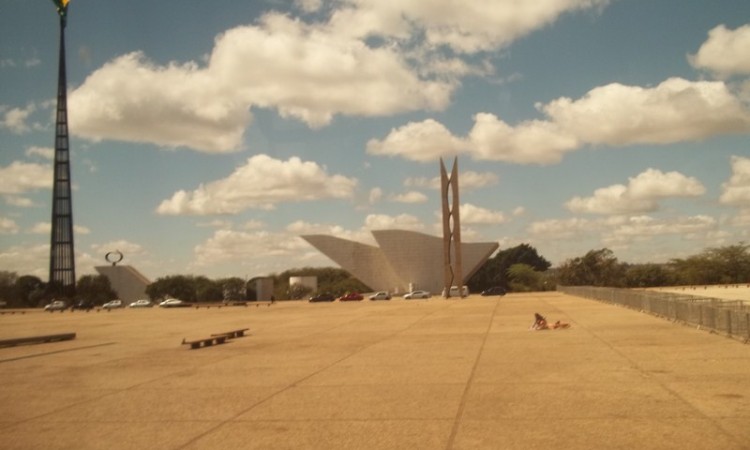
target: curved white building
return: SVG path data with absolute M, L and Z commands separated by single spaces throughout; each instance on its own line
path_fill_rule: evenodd
M 438 295 L 443 289 L 443 238 L 407 230 L 378 230 L 372 232 L 378 247 L 327 235 L 302 235 L 304 239 L 347 271 L 374 290 L 387 290 L 393 292 L 405 292 L 410 289 L 423 289 Z M 499 247 L 495 241 L 487 243 L 461 243 L 463 263 L 462 280 L 455 279 L 455 285 L 463 285 L 492 254 Z

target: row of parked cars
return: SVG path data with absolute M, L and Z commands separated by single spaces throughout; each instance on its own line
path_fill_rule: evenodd
M 429 299 L 433 295 L 429 292 L 424 290 L 414 290 L 403 295 L 403 299 L 407 300 L 416 299 Z M 333 302 L 338 299 L 333 295 L 328 293 L 322 293 L 309 298 L 309 302 Z M 501 296 L 506 294 L 506 290 L 502 287 L 496 286 L 481 292 L 481 296 Z M 469 291 L 467 285 L 460 288 L 453 286 L 450 290 L 451 297 L 465 297 L 469 295 Z M 339 301 L 359 301 L 364 300 L 364 296 L 358 293 L 348 293 L 338 298 Z M 391 300 L 392 296 L 386 291 L 379 291 L 369 296 L 368 300 Z
M 77 302 L 70 306 L 65 301 L 59 300 L 55 300 L 44 307 L 44 311 L 60 311 L 68 309 L 78 309 L 87 310 L 95 308 L 94 302 L 82 301 Z M 146 308 L 155 306 L 155 303 L 147 299 L 143 299 L 127 304 L 121 300 L 117 299 L 106 303 L 100 307 L 107 310 L 116 309 L 127 307 L 132 308 Z M 193 305 L 181 300 L 171 298 L 158 303 L 159 307 L 169 308 L 176 307 L 189 307 Z

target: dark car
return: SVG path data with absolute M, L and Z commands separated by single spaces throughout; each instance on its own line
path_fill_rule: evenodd
M 344 295 L 339 298 L 339 301 L 360 301 L 364 299 L 364 298 L 361 294 L 357 293 L 349 293 Z
M 74 303 L 72 307 L 70 307 L 74 310 L 89 310 L 94 309 L 95 305 L 92 301 L 88 300 L 79 300 L 78 302 Z
M 506 294 L 506 290 L 502 287 L 498 286 L 495 286 L 483 291 L 481 294 L 483 296 L 502 296 Z
M 326 294 L 319 294 L 310 298 L 308 302 L 332 302 L 336 299 L 335 298 L 332 294 L 324 293 Z

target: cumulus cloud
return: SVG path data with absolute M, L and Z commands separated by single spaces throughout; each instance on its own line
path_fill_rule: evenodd
M 157 209 L 158 214 L 171 215 L 190 215 L 235 214 L 247 209 L 272 209 L 277 202 L 294 202 L 315 200 L 325 198 L 351 198 L 357 184 L 356 180 L 340 175 L 327 175 L 325 168 L 313 162 L 305 162 L 296 157 L 283 161 L 272 158 L 266 155 L 258 155 L 248 159 L 245 165 L 239 167 L 226 178 L 201 185 L 192 192 L 182 190 L 177 192 L 169 199 L 162 202 Z
M 30 127 L 27 122 L 32 113 L 37 109 L 32 103 L 23 108 L 9 108 L 5 107 L 0 109 L 2 116 L 0 119 L 0 128 L 4 128 L 16 134 L 22 134 L 29 131 Z
M 652 88 L 646 88 L 615 83 L 593 89 L 579 100 L 560 98 L 540 108 L 553 122 L 585 143 L 618 146 L 649 143 L 662 144 L 704 139 L 717 134 L 750 131 L 750 113 L 723 82 L 691 81 L 679 78 L 670 78 Z
M 334 34 L 319 23 L 311 25 L 276 12 L 264 16 L 257 25 L 235 27 L 218 36 L 205 68 L 193 62 L 160 66 L 150 62 L 142 53 L 136 52 L 119 57 L 95 71 L 69 95 L 71 133 L 94 140 L 107 138 L 150 143 L 170 147 L 184 146 L 208 152 L 236 151 L 240 148 L 244 130 L 251 120 L 250 107 L 274 108 L 284 117 L 297 118 L 312 127 L 327 125 L 336 114 L 364 116 L 378 116 L 420 109 L 437 110 L 445 108 L 456 85 L 453 81 L 420 78 L 397 51 L 390 47 L 369 47 L 364 41 Z
M 427 161 L 451 154 L 466 153 L 478 160 L 491 160 L 527 164 L 550 164 L 559 162 L 566 153 L 577 150 L 586 145 L 625 146 L 639 144 L 666 144 L 704 139 L 718 134 L 750 132 L 750 112 L 723 82 L 690 81 L 679 78 L 671 78 L 654 87 L 646 88 L 615 83 L 593 89 L 580 99 L 560 98 L 545 105 L 538 103 L 537 108 L 549 120 L 528 120 L 512 126 L 490 113 L 479 113 L 474 116 L 475 124 L 467 136 L 455 136 L 443 125 L 431 119 L 420 122 L 414 122 L 392 130 L 383 140 L 371 139 L 367 145 L 368 153 L 395 156 L 417 161 Z
M 344 6 L 336 11 L 331 19 L 331 27 L 341 34 L 362 37 L 374 35 L 405 39 L 412 35 L 423 34 L 427 45 L 433 47 L 445 46 L 458 53 L 473 53 L 501 48 L 515 40 L 552 23 L 564 13 L 580 10 L 605 7 L 610 0 L 539 0 L 532 2 L 520 2 L 513 0 L 501 0 L 490 2 L 482 0 L 419 0 L 395 2 L 386 2 L 379 0 L 343 0 Z
M 711 71 L 722 77 L 727 77 L 733 75 L 750 75 L 750 37 L 750 25 L 745 25 L 733 30 L 729 29 L 724 25 L 720 25 L 709 31 L 708 40 L 702 44 L 697 53 L 689 56 L 689 61 L 694 67 Z
M 17 234 L 19 230 L 19 227 L 15 221 L 9 218 L 0 216 L 0 234 Z
M 623 214 L 649 212 L 657 210 L 659 206 L 659 200 L 674 197 L 696 197 L 705 193 L 705 187 L 696 179 L 674 171 L 665 173 L 655 169 L 648 169 L 635 177 L 630 177 L 628 185 L 618 184 L 596 190 L 591 197 L 575 197 L 564 204 L 566 208 L 574 212 L 601 214 Z
M 508 220 L 503 213 L 498 211 L 494 211 L 468 203 L 460 205 L 460 211 L 461 225 L 478 224 L 500 224 L 504 223 Z
M 374 155 L 401 156 L 411 160 L 426 162 L 433 161 L 439 157 L 456 155 L 465 151 L 466 145 L 463 139 L 456 137 L 443 125 L 432 119 L 428 119 L 421 122 L 411 122 L 397 129 L 393 129 L 384 140 L 371 139 L 367 144 L 367 152 Z
M 210 152 L 225 152 L 239 149 L 244 131 L 251 118 L 247 105 L 232 96 L 205 70 L 192 63 L 181 65 L 158 66 L 148 61 L 142 53 L 134 52 L 114 59 L 89 75 L 82 85 L 68 94 L 70 133 L 93 140 L 114 139 L 135 142 L 148 142 L 167 147 L 184 146 Z
M 44 159 L 50 160 L 54 160 L 54 152 L 55 152 L 54 148 L 49 147 L 45 147 L 29 146 L 25 152 L 26 156 L 38 156 Z
M 267 258 L 277 256 L 289 256 L 297 254 L 307 246 L 300 238 L 283 233 L 273 233 L 266 231 L 257 231 L 253 232 L 229 230 L 217 230 L 211 238 L 195 247 L 194 251 L 196 267 L 204 267 L 229 261 Z
M 489 186 L 496 185 L 499 181 L 499 177 L 496 173 L 489 172 L 459 171 L 459 185 L 462 192 L 475 189 L 483 188 Z M 404 187 L 440 190 L 440 176 L 431 178 L 421 177 L 409 177 L 404 180 Z
M 21 194 L 29 191 L 41 189 L 48 189 L 52 187 L 53 170 L 51 165 L 47 165 L 32 163 L 27 163 L 19 161 L 14 161 L 9 165 L 4 167 L 0 167 L 0 194 Z
M 427 201 L 427 196 L 421 192 L 415 191 L 411 191 L 406 193 L 400 194 L 395 194 L 390 196 L 390 200 L 394 202 L 411 204 L 416 203 L 423 203 Z
M 37 222 L 27 231 L 32 234 L 50 235 L 52 226 L 50 222 Z M 73 230 L 76 235 L 86 235 L 90 234 L 91 230 L 84 226 L 74 224 Z
M 722 194 L 719 201 L 723 204 L 750 208 L 750 158 L 741 157 L 737 156 L 733 156 L 731 160 L 732 174 L 728 182 L 722 184 Z
M 688 236 L 692 234 L 709 232 L 715 229 L 717 224 L 716 219 L 703 215 L 663 219 L 659 219 L 648 216 L 637 216 L 628 218 L 622 223 L 613 228 L 606 233 L 603 239 L 604 243 L 619 243 L 645 239 L 655 236 L 668 235 L 679 235 Z
M 392 216 L 380 214 L 371 214 L 366 217 L 364 227 L 369 230 L 384 229 L 396 229 L 419 230 L 424 229 L 424 226 L 417 217 L 409 214 L 403 214 L 395 216 Z

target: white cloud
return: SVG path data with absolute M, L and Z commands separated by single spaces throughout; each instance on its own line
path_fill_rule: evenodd
M 375 187 L 377 188 L 372 188 L 369 193 L 368 200 L 368 204 L 372 205 L 378 202 L 382 199 L 383 195 L 383 192 L 381 188 Z
M 25 208 L 35 206 L 31 199 L 24 197 L 12 195 L 4 195 L 3 198 L 6 204 L 13 206 Z
M 695 55 L 689 55 L 689 61 L 695 68 L 706 69 L 717 74 L 722 77 L 726 77 L 737 74 L 750 75 L 750 38 L 750 25 L 744 25 L 734 30 L 730 30 L 724 25 L 720 25 L 709 31 L 708 38 L 702 45 Z
M 50 189 L 52 185 L 53 174 L 51 165 L 45 165 L 18 161 L 14 161 L 9 165 L 4 167 L 0 167 L 0 194 L 21 194 L 32 190 L 45 189 Z
M 715 219 L 711 217 L 703 215 L 684 217 L 665 219 L 658 219 L 648 216 L 637 216 L 628 218 L 625 222 L 609 230 L 603 238 L 603 242 L 608 244 L 615 243 L 629 242 L 633 240 L 646 239 L 654 236 L 669 235 L 679 235 L 688 236 L 695 233 L 705 233 L 715 230 L 717 223 Z
M 283 256 L 289 257 L 294 255 L 306 248 L 306 244 L 300 238 L 283 233 L 273 233 L 265 231 L 252 232 L 228 230 L 217 230 L 212 237 L 203 243 L 196 246 L 194 250 L 195 262 L 196 267 L 204 267 L 229 261 L 238 261 Z
M 489 186 L 495 185 L 499 182 L 499 178 L 497 174 L 490 172 L 459 171 L 459 188 L 461 192 L 482 188 Z M 409 177 L 404 180 L 404 187 L 417 188 L 435 190 L 440 190 L 440 176 L 431 178 L 421 177 Z
M 369 230 L 388 229 L 423 230 L 424 226 L 417 217 L 409 214 L 403 214 L 396 216 L 392 216 L 380 214 L 371 214 L 366 217 L 364 227 Z
M 652 88 L 645 88 L 614 83 L 593 89 L 582 98 L 574 101 L 568 98 L 561 98 L 539 108 L 559 127 L 586 143 L 616 146 L 651 143 L 664 144 L 702 139 L 718 134 L 750 131 L 750 113 L 722 82 L 690 81 L 679 78 L 671 78 Z
M 421 122 L 411 122 L 397 129 L 392 129 L 388 136 L 383 140 L 371 139 L 367 144 L 367 153 L 375 155 L 400 156 L 411 160 L 427 162 L 434 161 L 440 157 L 446 157 L 455 155 L 465 151 L 466 145 L 462 139 L 453 136 L 447 128 L 433 119 L 428 119 Z
M 705 187 L 696 179 L 674 171 L 666 173 L 653 169 L 648 169 L 635 177 L 631 177 L 627 186 L 619 184 L 596 190 L 592 197 L 575 197 L 564 204 L 566 208 L 574 212 L 602 214 L 620 214 L 649 212 L 657 210 L 659 206 L 658 201 L 665 198 L 676 197 L 696 197 L 705 193 Z
M 573 237 L 582 234 L 588 234 L 600 227 L 595 222 L 587 219 L 575 218 L 567 219 L 552 219 L 533 222 L 529 227 L 529 233 L 540 238 L 555 239 L 563 239 Z
M 54 160 L 55 149 L 50 147 L 43 147 L 31 146 L 26 149 L 25 154 L 27 156 L 38 156 L 44 159 L 50 160 Z
M 11 219 L 4 217 L 0 217 L 0 234 L 17 234 L 19 230 L 19 227 L 15 221 Z
M 123 262 L 127 258 L 134 256 L 138 256 L 145 255 L 147 252 L 142 245 L 125 240 L 117 240 L 91 246 L 92 250 L 100 255 L 103 259 L 107 253 L 120 251 L 123 255 Z
M 416 191 L 411 191 L 409 192 L 390 196 L 390 200 L 395 202 L 412 204 L 415 203 L 425 203 L 428 199 L 426 195 L 420 192 Z
M 210 74 L 193 63 L 160 67 L 151 63 L 138 51 L 114 59 L 89 75 L 82 85 L 69 93 L 69 115 L 70 133 L 93 140 L 112 139 L 136 142 L 148 142 L 167 147 L 185 146 L 210 152 L 225 152 L 240 149 L 244 130 L 251 118 L 247 105 L 234 98 Z
M 370 35 L 386 36 L 404 40 L 416 34 L 424 34 L 427 47 L 446 46 L 459 53 L 472 53 L 497 49 L 507 45 L 513 41 L 552 23 L 564 13 L 582 9 L 600 8 L 608 4 L 609 0 L 539 0 L 532 2 L 521 2 L 513 0 L 500 0 L 489 2 L 482 0 L 416 0 L 393 2 L 378 0 L 344 0 L 345 7 L 337 10 L 331 20 L 331 26 L 342 34 L 362 37 Z
M 501 224 L 507 222 L 507 219 L 503 213 L 498 211 L 494 211 L 471 204 L 465 203 L 460 206 L 460 215 L 461 225 L 476 224 Z
M 561 98 L 537 107 L 549 120 L 528 120 L 512 126 L 490 113 L 476 113 L 474 126 L 467 137 L 455 136 L 443 125 L 431 119 L 418 123 L 412 122 L 391 131 L 383 140 L 371 139 L 367 145 L 368 153 L 395 156 L 417 161 L 433 161 L 441 156 L 467 152 L 476 160 L 492 160 L 528 164 L 549 164 L 559 162 L 565 154 L 587 145 L 622 146 L 640 144 L 667 144 L 704 139 L 718 134 L 750 132 L 750 113 L 740 100 L 732 94 L 724 82 L 693 81 L 672 77 L 652 89 L 614 83 L 593 89 L 580 99 Z
M 51 231 L 51 222 L 36 222 L 28 231 L 28 233 L 33 234 L 50 235 Z M 90 234 L 90 229 L 84 226 L 74 224 L 73 230 L 76 235 L 85 235 Z
M 732 170 L 732 175 L 728 182 L 722 184 L 723 191 L 719 201 L 723 204 L 745 207 L 750 207 L 750 158 L 746 158 L 737 156 L 733 156 L 731 160 Z
M 356 180 L 339 175 L 327 175 L 325 168 L 313 162 L 305 162 L 294 156 L 285 162 L 265 155 L 257 155 L 248 159 L 245 165 L 239 167 L 226 178 L 201 185 L 192 192 L 182 190 L 177 192 L 169 199 L 162 202 L 157 209 L 158 214 L 176 215 L 236 214 L 247 209 L 272 209 L 277 202 L 295 202 L 315 200 L 325 198 L 351 198 L 357 184 Z
M 185 146 L 208 152 L 225 152 L 239 150 L 244 130 L 251 120 L 250 107 L 274 108 L 284 117 L 297 118 L 312 127 L 327 125 L 336 114 L 362 116 L 379 116 L 414 110 L 439 110 L 445 108 L 456 85 L 454 82 L 419 78 L 397 51 L 390 47 L 371 48 L 360 40 L 332 33 L 321 25 L 310 25 L 277 13 L 264 15 L 257 25 L 236 27 L 220 34 L 204 68 L 193 62 L 160 66 L 149 62 L 142 53 L 131 53 L 112 60 L 91 74 L 84 83 L 69 94 L 70 130 L 77 135 L 92 139 L 116 139 L 139 142 L 148 142 L 167 147 Z
M 31 275 L 36 276 L 44 280 L 48 279 L 49 261 L 49 244 L 41 244 L 32 246 L 15 246 L 0 250 L 0 267 L 12 267 L 14 272 L 20 275 Z
M 26 108 L 15 108 L 7 109 L 3 108 L 0 112 L 4 112 L 2 118 L 0 121 L 0 128 L 4 128 L 16 134 L 21 134 L 31 130 L 27 123 L 29 116 L 37 109 L 33 104 L 29 104 Z

